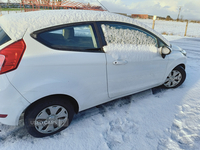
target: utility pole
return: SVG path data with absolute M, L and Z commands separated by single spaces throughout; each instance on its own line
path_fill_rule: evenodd
M 153 22 L 152 29 L 154 29 L 155 23 L 157 16 L 155 14 L 153 17 Z
M 186 25 L 185 32 L 184 36 L 186 36 L 187 32 L 188 24 L 189 21 L 187 19 Z
M 177 22 L 179 19 L 179 17 L 182 7 L 181 5 L 179 8 L 178 18 L 177 16 Z

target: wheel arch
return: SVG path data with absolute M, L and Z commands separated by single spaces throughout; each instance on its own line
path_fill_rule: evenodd
M 165 73 L 165 75 L 163 79 L 164 81 L 166 78 L 172 70 L 179 66 L 180 66 L 184 69 L 186 69 L 186 64 L 185 66 L 186 62 L 186 58 L 179 58 L 181 59 L 177 59 L 173 61 L 170 61 L 170 62 L 167 67 L 167 69 Z
M 74 112 L 77 114 L 79 111 L 79 106 L 77 101 L 72 97 L 68 95 L 60 94 L 54 94 L 56 95 L 51 95 L 43 97 L 37 100 L 32 103 L 25 109 L 23 113 L 25 113 L 29 108 L 33 107 L 39 103 L 40 103 L 44 100 L 50 97 L 62 97 L 62 99 L 63 99 L 70 102 L 74 107 Z
M 168 66 L 164 76 L 163 79 L 163 84 L 165 80 L 171 71 L 177 67 L 181 66 L 183 69 L 186 69 L 186 66 L 184 62 L 182 62 L 180 63 L 175 65 L 174 63 L 170 64 L 170 66 Z
M 186 68 L 185 64 L 181 63 L 183 64 L 180 64 L 173 68 L 173 69 L 180 66 L 185 69 L 186 69 Z

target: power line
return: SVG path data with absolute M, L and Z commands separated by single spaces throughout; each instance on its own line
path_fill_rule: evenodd
M 97 0 L 100 4 L 101 5 L 109 12 L 109 10 L 102 4 Z

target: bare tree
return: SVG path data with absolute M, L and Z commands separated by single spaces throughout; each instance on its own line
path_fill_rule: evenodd
M 169 14 L 166 18 L 166 20 L 167 20 L 170 21 L 168 20 L 173 20 L 170 16 Z
M 182 7 L 181 5 L 179 8 L 178 18 L 177 16 L 177 22 L 179 19 L 179 17 Z

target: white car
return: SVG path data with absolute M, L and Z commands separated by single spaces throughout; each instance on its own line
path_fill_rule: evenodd
M 54 10 L 49 11 L 43 11 L 22 13 L 6 15 L 0 18 L 0 118 L 0 122 L 9 125 L 18 125 L 20 116 L 24 115 L 24 123 L 29 133 L 35 137 L 42 137 L 50 135 L 65 129 L 70 123 L 74 115 L 78 112 L 89 108 L 112 100 L 121 97 L 162 85 L 167 88 L 174 88 L 179 86 L 184 82 L 186 75 L 185 70 L 186 56 L 186 52 L 177 46 L 173 46 L 163 37 L 155 31 L 145 25 L 138 22 L 131 18 L 107 12 L 90 11 L 82 10 Z

